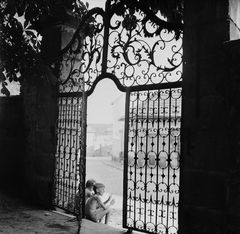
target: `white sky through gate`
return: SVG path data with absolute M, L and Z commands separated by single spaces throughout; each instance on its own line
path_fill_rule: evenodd
M 112 123 L 112 117 L 113 107 L 112 105 L 113 101 L 117 99 L 117 98 L 123 93 L 119 91 L 114 82 L 107 78 L 105 79 L 100 81 L 95 88 L 95 89 L 92 94 L 88 97 L 88 113 L 87 111 L 88 119 L 88 123 L 91 124 L 91 123 L 106 124 Z M 86 0 L 88 1 L 83 1 L 84 3 L 88 2 L 89 4 L 89 9 L 91 9 L 95 7 L 100 7 L 104 9 L 105 9 L 105 0 Z
M 114 82 L 107 78 L 107 79 L 102 80 L 98 83 L 93 92 L 88 98 L 88 103 L 87 105 L 88 109 L 87 113 L 88 123 L 107 124 L 111 124 L 113 120 L 113 107 L 112 103 L 123 93 L 118 90 L 118 89 Z
M 86 0 L 82 1 L 85 3 L 88 2 L 89 4 L 89 9 L 96 7 L 100 7 L 104 9 L 105 7 L 105 0 Z

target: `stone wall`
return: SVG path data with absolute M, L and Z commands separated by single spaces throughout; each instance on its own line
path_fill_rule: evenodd
M 25 133 L 24 129 L 23 112 L 23 107 L 22 98 L 19 96 L 15 96 L 11 97 L 0 97 L 0 181 L 1 185 L 10 185 L 22 182 L 24 178 L 23 174 L 24 148 L 24 139 Z
M 28 82 L 24 82 L 21 86 L 23 97 L 25 129 L 26 135 L 24 165 L 24 176 L 25 182 L 23 190 L 26 192 L 28 197 L 36 203 L 50 209 L 52 205 L 52 196 L 53 182 L 54 168 L 55 146 L 55 128 L 57 113 L 56 88 L 43 77 L 35 80 L 29 80 Z
M 0 97 L 0 186 L 9 187 L 24 198 L 34 202 L 47 208 L 51 208 L 52 198 L 52 190 L 54 167 L 55 143 L 55 127 L 57 111 L 57 107 L 55 89 L 46 79 L 42 78 L 36 80 L 29 79 L 29 83 L 23 83 L 21 88 L 22 92 L 22 96 L 4 97 Z
M 226 209 L 227 229 L 228 233 L 240 233 L 240 212 L 239 214 L 240 206 L 240 143 L 239 145 L 240 139 L 240 40 L 236 40 L 234 41 L 230 41 L 224 44 L 223 52 L 225 52 L 223 62 L 226 68 L 225 73 L 224 79 L 221 83 L 225 84 L 222 92 L 224 95 L 226 104 L 226 108 L 229 114 L 226 122 L 228 125 L 228 130 L 227 134 L 229 151 L 227 153 L 227 159 L 226 179 L 227 183 Z
M 239 233 L 240 228 L 239 221 L 239 214 L 235 211 L 239 209 L 239 180 L 239 138 L 238 133 L 240 118 L 240 102 L 238 101 L 240 85 L 239 78 L 239 59 L 235 49 L 240 47 L 240 41 L 233 44 L 229 41 L 239 39 L 239 30 L 231 16 L 232 9 L 235 5 L 229 5 L 229 1 L 205 1 L 185 0 L 185 9 L 184 54 L 183 81 L 183 138 L 181 164 L 180 201 L 180 233 L 212 233 Z

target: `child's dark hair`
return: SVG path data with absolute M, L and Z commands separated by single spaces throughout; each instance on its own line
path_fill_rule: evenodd
M 89 179 L 86 183 L 86 188 L 92 188 L 96 182 L 94 179 Z
M 105 188 L 105 185 L 101 183 L 95 183 L 93 187 L 93 191 L 96 193 L 97 193 L 97 189 L 100 188 Z

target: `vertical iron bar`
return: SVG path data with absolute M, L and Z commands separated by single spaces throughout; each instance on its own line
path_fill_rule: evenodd
M 158 88 L 158 90 L 157 97 L 158 95 L 157 102 L 157 139 L 156 144 L 157 142 L 156 159 L 156 185 L 157 183 L 156 190 L 156 208 L 155 225 L 155 231 L 157 231 L 158 215 L 158 199 L 159 183 L 158 176 L 159 178 L 159 162 L 160 158 L 159 151 L 159 144 L 160 126 L 160 91 Z
M 75 204 L 75 199 L 77 192 L 77 172 L 78 174 L 77 167 L 77 154 L 78 150 L 77 143 L 79 133 L 78 118 L 78 113 L 79 99 L 80 98 L 76 97 L 76 104 L 74 112 L 75 110 L 75 124 L 76 132 L 74 144 L 75 151 L 74 160 L 75 158 L 74 165 L 74 183 L 75 181 L 74 186 L 74 210 L 76 213 Z
M 68 168 L 69 172 L 69 177 L 68 181 L 69 179 L 68 192 L 68 200 L 70 199 L 72 198 L 69 197 L 71 194 L 71 164 L 72 148 L 72 143 L 73 133 L 72 135 L 73 131 L 73 111 L 74 99 L 72 96 L 71 101 L 71 103 L 70 108 L 71 108 L 70 112 L 70 116 L 72 117 L 70 120 L 70 124 L 69 129 L 70 127 L 69 131 L 70 135 L 69 138 L 70 136 L 69 149 L 69 170 Z M 69 201 L 68 201 L 68 205 L 69 205 Z
M 80 175 L 80 183 L 82 180 L 82 194 L 81 198 L 82 202 L 82 215 L 84 215 L 85 211 L 85 202 L 84 204 L 85 198 L 85 189 L 86 171 L 86 149 L 87 131 L 87 96 L 85 92 L 83 90 L 82 97 L 82 114 L 81 118 L 82 118 L 81 137 L 81 151 L 82 153 L 80 155 L 80 165 L 82 166 L 82 170 L 84 171 L 79 170 Z M 81 179 L 81 174 L 83 178 Z M 81 161 L 82 159 L 82 163 Z
M 104 31 L 104 35 L 103 50 L 102 67 L 102 73 L 106 73 L 107 67 L 108 48 L 109 31 L 110 25 L 110 19 L 109 15 L 111 3 L 111 0 L 107 0 L 105 4 L 105 8 L 104 21 L 104 27 L 105 25 Z
M 79 131 L 81 131 L 80 125 L 79 122 L 80 122 L 79 113 L 80 99 L 81 98 L 77 97 L 76 110 L 76 125 L 77 131 L 76 131 L 75 148 L 75 179 L 75 199 L 78 192 L 78 175 L 79 171 L 78 164 L 78 156 L 79 148 L 78 149 L 79 142 L 78 144 L 79 138 Z M 76 209 L 76 207 L 75 205 L 74 207 L 75 209 L 74 209 L 77 214 L 79 215 L 79 210 Z M 76 204 L 76 202 L 74 199 L 74 204 Z M 78 198 L 77 200 L 79 200 Z M 78 195 L 79 197 L 79 194 Z
M 136 210 L 137 208 L 136 203 L 137 191 L 136 193 L 137 187 L 137 183 L 136 185 L 137 177 L 137 163 L 138 155 L 137 157 L 138 148 L 138 144 L 137 146 L 138 141 L 138 137 L 139 133 L 138 129 L 139 113 L 139 101 L 140 91 L 136 91 L 137 95 L 136 112 L 136 126 L 135 143 L 135 151 L 134 156 L 135 154 L 134 167 L 134 226 L 136 229 Z M 141 201 L 141 196 L 139 199 L 140 203 Z
M 181 185 L 183 180 L 183 177 L 181 176 L 183 168 L 182 165 L 185 164 L 184 159 L 184 157 L 180 157 L 183 155 L 181 153 L 184 146 L 184 141 L 182 140 L 182 136 L 185 136 L 186 134 L 184 123 L 186 123 L 184 119 L 184 115 L 181 113 L 185 113 L 185 105 L 183 105 L 183 100 L 185 100 L 185 92 L 183 92 L 183 86 L 181 89 L 181 101 L 180 106 L 181 104 L 180 111 L 181 109 L 180 120 L 180 148 L 179 152 L 180 156 L 179 169 L 178 167 L 179 173 L 179 178 L 178 185 Z M 179 194 L 178 213 L 178 228 L 179 232 L 177 233 L 182 234 L 184 229 L 184 227 L 182 228 L 181 224 L 184 222 L 179 222 L 180 218 L 179 219 L 180 214 L 184 214 L 184 210 L 180 208 L 184 207 L 181 205 L 180 204 L 182 200 L 181 198 L 185 196 L 182 195 L 185 194 L 183 187 L 181 187 L 181 194 L 180 191 L 180 187 L 179 190 Z
M 64 120 L 65 124 L 65 133 L 63 148 L 63 187 L 62 185 L 63 189 L 63 199 L 62 197 L 63 201 L 61 202 L 63 202 L 63 206 L 64 206 L 65 194 L 64 196 L 65 192 L 65 173 L 66 161 L 65 157 L 66 159 L 66 151 L 67 135 L 67 126 L 68 110 L 68 102 L 66 97 L 66 102 L 65 104 L 66 106 L 64 115 L 65 121 Z
M 77 201 L 78 203 L 80 202 L 79 198 L 80 196 L 79 185 L 80 163 L 80 139 L 82 130 L 81 127 L 81 110 L 80 108 L 82 104 L 81 103 L 81 99 L 78 95 L 77 97 L 77 106 L 76 110 L 77 120 L 77 126 L 76 143 L 76 156 L 75 154 L 76 162 L 75 161 L 76 169 L 75 182 L 75 186 L 76 192 L 74 193 L 78 194 Z M 77 209 L 76 211 L 78 215 L 80 214 L 80 210 L 79 209 L 80 205 L 78 204 L 77 205 Z
M 76 206 L 75 200 L 76 202 L 77 186 L 77 155 L 78 149 L 77 145 L 78 133 L 79 126 L 78 125 L 78 113 L 79 99 L 78 97 L 74 97 L 76 98 L 76 105 L 74 107 L 74 120 L 75 132 L 75 136 L 73 144 L 74 148 L 74 153 L 75 151 L 74 158 L 73 166 L 74 172 L 74 180 L 73 191 L 73 195 L 74 211 L 75 213 L 79 213 L 76 210 Z
M 127 227 L 127 207 L 128 201 L 127 202 L 128 191 L 128 187 L 127 189 L 128 183 L 128 151 L 129 133 L 129 118 L 130 109 L 129 111 L 130 105 L 130 92 L 128 88 L 126 91 L 125 110 L 125 116 L 124 143 L 124 163 L 123 182 L 123 227 Z
M 172 94 L 172 90 L 170 87 L 169 92 L 169 107 L 168 122 L 169 120 L 168 129 L 168 168 L 167 166 L 168 173 L 167 171 L 168 175 L 167 180 L 168 181 L 167 198 L 167 226 L 166 224 L 167 228 L 169 224 L 169 220 L 170 200 L 169 202 L 170 196 L 169 197 L 170 187 L 170 150 L 171 134 L 171 103 L 172 99 L 171 98 Z M 167 232 L 168 234 L 168 229 Z
M 61 128 L 60 130 L 59 125 L 61 122 L 62 104 L 62 98 L 58 98 L 58 114 L 57 127 L 56 125 L 57 131 L 57 137 L 56 135 L 57 141 L 57 147 L 56 154 L 57 152 L 57 157 L 59 160 L 56 159 L 56 155 L 55 158 L 55 173 L 56 177 L 54 178 L 55 180 L 55 191 L 54 198 L 57 197 L 57 201 L 55 203 L 57 202 L 58 205 L 59 201 L 59 196 L 60 184 L 59 186 L 60 171 L 59 166 L 60 168 L 60 159 L 61 161 L 60 152 L 60 138 Z M 57 166 L 57 162 L 58 160 L 58 164 Z
M 148 128 L 149 124 L 148 126 L 149 116 L 149 105 L 150 93 L 148 89 L 147 91 L 147 102 L 146 109 L 147 113 L 146 120 L 146 133 L 145 137 L 146 139 L 145 143 L 146 141 L 145 152 L 145 186 L 144 184 L 145 188 L 145 202 L 144 206 L 145 212 L 144 211 L 145 215 L 144 213 L 145 224 L 143 225 L 146 225 L 147 221 L 147 211 L 146 213 L 147 209 L 147 187 L 148 177 L 147 158 L 148 146 L 147 148 L 148 144 L 148 130 L 149 130 Z
M 63 176 L 64 170 L 63 166 L 64 164 L 64 144 L 66 136 L 65 129 L 66 120 L 65 117 L 66 107 L 66 103 L 64 104 L 64 100 L 62 97 L 62 104 L 63 106 L 61 116 L 62 120 L 61 125 L 62 130 L 62 134 L 65 134 L 62 137 L 61 141 L 62 149 L 61 151 L 61 147 L 59 151 L 60 153 L 60 165 L 59 165 L 61 169 L 60 171 L 61 175 L 60 189 L 59 198 L 59 202 L 62 202 L 63 196 L 63 188 L 64 174 Z M 65 101 L 66 102 L 66 99 Z

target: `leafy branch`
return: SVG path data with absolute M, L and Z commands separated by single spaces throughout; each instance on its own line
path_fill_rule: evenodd
M 41 58 L 41 36 L 38 31 L 40 25 L 47 21 L 48 19 L 65 22 L 68 12 L 75 16 L 80 20 L 88 11 L 88 3 L 84 4 L 81 0 L 2 0 L 0 3 L 0 82 L 2 83 L 3 90 L 7 89 L 5 81 L 22 81 L 23 79 L 49 76 L 49 70 L 43 62 Z

